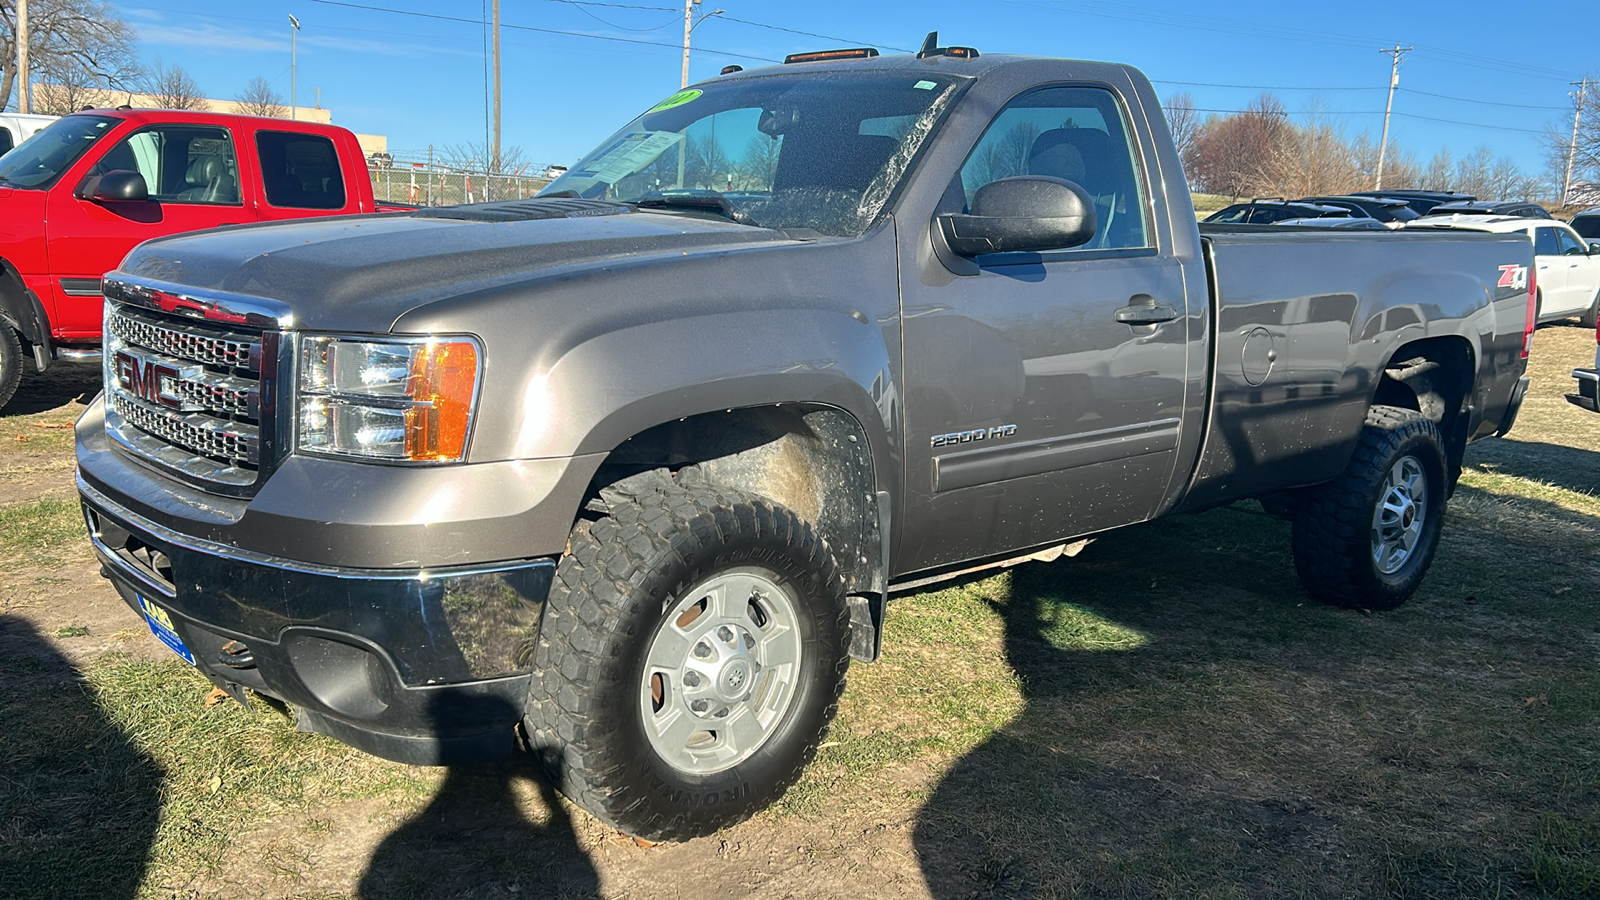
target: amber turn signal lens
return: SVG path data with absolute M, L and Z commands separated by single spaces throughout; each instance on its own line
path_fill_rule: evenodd
M 465 452 L 478 371 L 477 349 L 473 343 L 464 341 L 448 342 L 431 342 L 419 347 L 413 359 L 407 393 L 415 404 L 406 414 L 406 456 L 413 461 L 461 460 Z

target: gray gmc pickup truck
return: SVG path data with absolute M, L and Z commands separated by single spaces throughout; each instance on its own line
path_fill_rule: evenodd
M 888 595 L 956 572 L 1042 557 L 1104 530 L 1252 498 L 1293 519 L 1294 556 L 1307 593 L 1332 604 L 1378 610 L 1404 602 L 1430 566 L 1465 444 L 1509 430 L 1521 401 L 1534 298 L 1531 245 L 1517 235 L 1197 229 L 1185 179 L 1150 82 L 1126 65 L 988 55 L 929 43 L 919 55 L 812 54 L 699 84 L 646 110 L 534 199 L 213 231 L 145 242 L 105 279 L 105 393 L 77 423 L 78 490 L 104 573 L 161 640 L 241 701 L 251 693 L 293 707 L 300 726 L 396 761 L 449 764 L 512 752 L 518 733 L 572 800 L 623 831 L 660 841 L 704 834 L 762 809 L 794 782 L 825 736 L 851 661 L 877 658 Z

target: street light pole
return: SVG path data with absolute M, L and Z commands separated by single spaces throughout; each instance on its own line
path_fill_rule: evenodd
M 297 73 L 297 35 L 302 26 L 294 15 L 290 14 L 288 18 L 292 28 L 291 33 L 291 119 L 297 119 L 296 77 Z
M 682 63 L 681 88 L 686 88 L 689 80 L 690 35 L 693 29 L 710 17 L 723 13 L 722 8 L 703 15 L 697 20 L 693 19 L 693 8 L 700 5 L 703 0 L 685 0 L 684 13 L 684 30 Z

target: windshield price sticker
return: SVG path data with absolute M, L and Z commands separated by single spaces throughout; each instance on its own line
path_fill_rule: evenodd
M 588 178 L 609 184 L 613 184 L 647 166 L 667 150 L 683 140 L 683 134 L 675 132 L 633 132 L 620 137 L 588 160 L 578 169 L 567 173 L 575 178 Z

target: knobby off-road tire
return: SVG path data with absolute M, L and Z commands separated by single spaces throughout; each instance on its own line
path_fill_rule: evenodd
M 1307 491 L 1292 527 L 1293 556 L 1301 583 L 1316 600 L 1352 609 L 1391 610 L 1406 601 L 1419 586 L 1437 550 L 1446 500 L 1446 458 L 1437 425 L 1417 411 L 1378 405 L 1369 411 L 1356 451 L 1344 473 L 1334 480 Z
M 652 840 L 687 840 L 742 820 L 776 800 L 800 775 L 825 736 L 845 684 L 850 630 L 843 578 L 826 543 L 795 513 L 767 499 L 704 483 L 692 471 L 676 480 L 662 470 L 635 477 L 601 492 L 607 515 L 574 531 L 545 609 L 524 723 L 530 745 L 561 790 L 578 805 L 626 833 Z
M 2 320 L 0 320 L 0 412 L 4 409 L 14 395 L 21 378 L 23 363 L 23 354 L 18 334 Z

